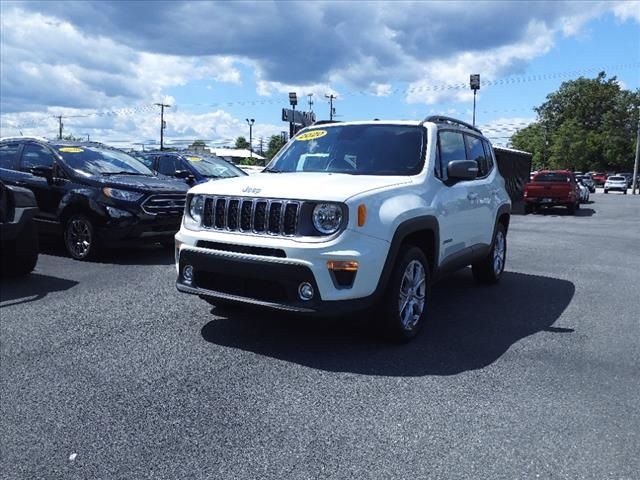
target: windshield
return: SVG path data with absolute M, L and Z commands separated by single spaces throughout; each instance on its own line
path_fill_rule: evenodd
M 310 129 L 293 138 L 279 154 L 270 162 L 265 171 L 278 172 L 328 172 L 367 175 L 416 175 L 422 170 L 424 145 L 424 128 L 417 126 L 375 124 L 377 125 L 342 125 Z
M 244 176 L 247 174 L 237 167 L 222 159 L 210 156 L 186 155 L 185 157 L 189 164 L 205 177 L 212 178 L 227 178 L 240 176 Z
M 560 173 L 540 173 L 535 177 L 534 182 L 569 182 L 570 180 L 568 175 Z
M 56 149 L 62 157 L 67 165 L 77 171 L 92 175 L 124 174 L 145 175 L 153 175 L 153 172 L 137 159 L 121 151 L 96 147 L 83 146 L 79 147 L 61 146 L 57 146 Z

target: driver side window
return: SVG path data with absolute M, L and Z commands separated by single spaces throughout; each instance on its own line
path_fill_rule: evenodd
M 179 170 L 178 159 L 170 156 L 163 156 L 158 159 L 158 172 L 161 174 L 171 176 L 175 176 L 176 170 Z
M 32 168 L 41 166 L 46 167 L 53 167 L 53 155 L 49 149 L 43 146 L 35 144 L 26 144 L 23 149 L 21 163 L 21 171 L 30 171 Z
M 438 155 L 440 162 L 440 167 L 439 172 L 442 180 L 446 180 L 448 178 L 447 173 L 447 165 L 450 161 L 466 159 L 466 152 L 464 140 L 462 133 L 446 130 L 438 132 Z

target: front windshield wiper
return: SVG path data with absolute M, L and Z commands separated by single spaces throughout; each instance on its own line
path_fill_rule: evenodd
M 281 170 L 275 169 L 271 168 L 273 169 L 265 169 L 261 172 L 276 173 L 282 173 L 285 171 Z
M 138 172 L 122 171 L 118 171 L 116 172 L 101 172 L 101 175 L 136 175 L 147 176 L 152 175 Z

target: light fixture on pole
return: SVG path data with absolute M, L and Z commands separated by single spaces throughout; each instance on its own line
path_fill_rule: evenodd
M 477 90 L 481 89 L 480 88 L 480 74 L 471 74 L 470 77 L 470 87 L 473 91 L 474 93 L 473 108 L 473 120 L 472 125 L 475 126 L 476 99 L 476 96 Z
M 296 92 L 290 92 L 289 95 L 289 100 L 290 104 L 292 107 L 292 117 L 290 125 L 290 138 L 292 138 L 295 134 L 295 107 L 297 104 L 297 96 Z
M 246 121 L 249 126 L 250 131 L 249 148 L 250 152 L 250 156 L 251 158 L 253 157 L 252 142 L 252 128 L 255 122 L 254 118 L 250 119 L 246 118 Z

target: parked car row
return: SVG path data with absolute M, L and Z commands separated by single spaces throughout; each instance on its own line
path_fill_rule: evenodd
M 103 248 L 134 242 L 155 242 L 173 248 L 175 234 L 179 230 L 187 192 L 191 185 L 213 179 L 247 175 L 236 167 L 225 161 L 210 157 L 158 153 L 138 159 L 122 151 L 99 143 L 54 141 L 39 138 L 18 137 L 0 139 L 0 179 L 11 192 L 25 189 L 33 193 L 38 209 L 31 214 L 40 233 L 62 236 L 67 253 L 74 259 L 83 260 L 97 256 Z M 9 229 L 3 226 L 2 242 Z

